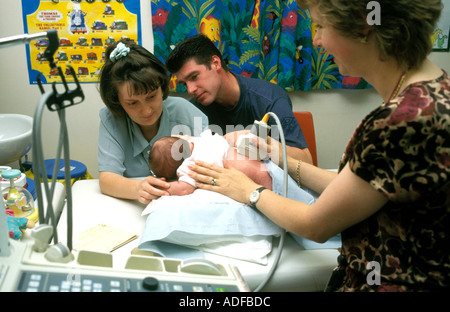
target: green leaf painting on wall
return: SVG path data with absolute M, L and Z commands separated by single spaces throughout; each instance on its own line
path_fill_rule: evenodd
M 331 55 L 322 49 L 313 47 L 312 38 L 314 31 L 309 12 L 298 7 L 295 0 L 183 0 L 179 1 L 169 0 L 152 0 L 152 21 L 154 40 L 154 52 L 163 62 L 174 46 L 185 38 L 200 33 L 207 35 L 218 47 L 232 72 L 241 75 L 266 80 L 279 85 L 287 91 L 346 88 L 366 88 L 370 87 L 362 78 L 342 76 Z M 184 87 L 176 83 L 176 77 L 171 77 L 171 91 L 185 92 Z

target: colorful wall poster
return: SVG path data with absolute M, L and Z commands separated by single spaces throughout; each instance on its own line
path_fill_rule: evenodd
M 443 8 L 440 19 L 438 23 L 434 33 L 431 38 L 433 45 L 433 51 L 440 52 L 446 52 L 450 50 L 449 44 L 450 30 L 450 0 L 443 0 L 442 3 Z
M 99 73 L 104 61 L 104 53 L 107 46 L 125 37 L 135 41 L 136 43 L 141 44 L 140 13 L 140 0 L 113 0 L 109 1 L 93 0 L 80 1 L 62 0 L 22 0 L 23 16 L 25 33 L 31 34 L 56 29 L 58 33 L 59 47 L 54 56 L 54 61 L 62 70 L 68 82 L 73 80 L 69 75 L 70 71 L 67 65 L 72 66 L 80 82 L 97 82 Z M 44 55 L 48 42 L 47 38 L 32 41 L 26 45 L 30 84 L 37 84 L 37 76 L 41 73 L 41 81 L 44 83 L 61 82 L 61 78 L 58 74 L 56 69 L 51 69 L 49 62 Z

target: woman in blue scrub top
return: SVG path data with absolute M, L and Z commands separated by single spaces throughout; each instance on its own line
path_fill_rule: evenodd
M 177 134 L 198 135 L 207 128 L 208 120 L 204 114 L 188 101 L 182 98 L 168 96 L 169 90 L 169 79 L 165 66 L 154 55 L 144 48 L 128 40 L 122 40 L 108 47 L 105 53 L 105 63 L 102 69 L 99 87 L 101 97 L 107 107 L 101 109 L 98 148 L 99 179 L 101 190 L 104 194 L 125 199 L 136 199 L 145 204 L 163 195 L 169 194 L 164 190 L 170 186 L 164 180 L 153 176 L 148 164 L 148 153 L 154 141 L 161 137 Z

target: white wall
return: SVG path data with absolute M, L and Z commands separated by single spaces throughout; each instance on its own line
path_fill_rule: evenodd
M 98 112 L 104 105 L 98 92 L 96 83 L 85 83 L 81 85 L 86 98 L 82 103 L 66 109 L 66 117 L 69 135 L 70 151 L 71 159 L 83 162 L 94 177 L 98 177 L 97 162 L 97 148 L 99 117 Z M 0 113 L 15 113 L 33 116 L 41 94 L 37 85 L 30 85 L 28 74 L 25 44 L 0 49 Z M 0 38 L 16 35 L 24 34 L 21 0 L 0 0 Z M 59 120 L 56 112 L 46 110 L 44 114 L 42 131 L 44 158 L 55 158 L 59 127 Z M 149 0 L 141 0 L 141 11 L 145 12 L 146 19 L 142 19 L 142 38 L 143 46 L 152 51 L 152 38 L 150 14 L 151 10 Z M 51 85 L 43 85 L 46 91 L 50 90 Z M 17 168 L 18 162 L 8 165 Z M 28 157 L 31 159 L 31 150 Z
M 306 92 L 300 91 L 291 92 L 290 95 L 293 102 L 294 111 L 304 110 L 309 111 L 313 114 L 316 137 L 316 141 L 318 158 L 318 166 L 324 168 L 336 168 L 350 138 L 360 121 L 370 112 L 382 103 L 381 97 L 376 93 L 374 89 L 366 90 L 340 90 L 310 91 Z M 450 52 L 433 52 L 429 58 L 433 62 L 450 74 Z
M 314 117 L 318 154 L 319 167 L 335 169 L 353 131 L 361 119 L 374 108 L 381 104 L 381 98 L 372 90 L 330 90 L 304 92 L 298 91 L 290 93 L 295 111 L 304 110 L 311 111 Z M 37 86 L 29 84 L 25 45 L 18 45 L 12 47 L 0 48 L 0 92 L 1 96 L 0 105 L 0 113 L 17 113 L 32 116 L 40 97 L 40 93 Z M 98 112 L 104 106 L 98 93 L 96 83 L 82 84 L 86 99 L 80 104 L 66 109 L 66 117 L 68 125 L 71 158 L 82 162 L 87 165 L 89 171 L 94 177 L 98 177 L 97 162 L 97 150 L 98 128 L 99 121 Z M 21 4 L 21 0 L 2 0 L 0 4 L 0 37 L 7 37 L 24 33 Z M 45 158 L 54 158 L 55 154 L 58 135 L 59 121 L 56 113 L 47 110 L 44 115 L 43 137 Z M 152 51 L 152 41 L 149 0 L 141 0 L 141 8 L 146 18 L 142 18 L 142 26 L 143 46 Z M 432 53 L 431 59 L 450 74 L 450 53 Z M 17 168 L 17 163 L 11 165 Z

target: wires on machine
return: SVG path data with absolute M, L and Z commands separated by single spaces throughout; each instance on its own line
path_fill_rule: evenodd
M 269 111 L 263 118 L 261 122 L 256 121 L 253 128 L 264 127 L 268 127 L 267 124 L 270 115 L 276 122 L 279 132 L 280 136 L 280 140 L 282 144 L 283 160 L 283 169 L 284 173 L 283 180 L 283 196 L 287 198 L 288 184 L 288 176 L 287 159 L 286 146 L 284 134 L 279 118 L 273 113 Z M 260 292 L 264 288 L 267 283 L 272 277 L 278 265 L 279 260 L 284 246 L 286 232 L 283 228 L 280 237 L 277 253 L 271 268 L 265 279 L 262 281 L 254 291 L 255 292 Z M 252 133 L 259 136 L 260 131 L 258 129 L 256 133 L 252 128 Z
M 52 82 L 52 91 L 45 92 L 40 78 L 41 74 L 38 75 L 37 80 L 42 95 L 39 101 L 34 115 L 32 136 L 33 142 L 33 147 L 32 151 L 33 159 L 33 173 L 35 177 L 36 191 L 39 208 L 39 224 L 51 224 L 53 228 L 53 241 L 58 244 L 57 225 L 58 220 L 55 217 L 52 202 L 55 193 L 56 179 L 52 180 L 49 186 L 42 147 L 41 132 L 41 128 L 43 112 L 46 106 L 51 111 L 57 111 L 60 122 L 59 137 L 56 153 L 55 164 L 52 177 L 56 177 L 61 158 L 62 150 L 64 150 L 64 167 L 66 191 L 67 217 L 67 248 L 72 251 L 72 200 L 71 185 L 70 156 L 68 134 L 65 115 L 65 108 L 80 103 L 84 100 L 84 95 L 73 68 L 69 65 L 69 70 L 75 84 L 75 88 L 70 89 L 61 68 L 56 66 L 53 60 L 53 55 L 56 51 L 59 45 L 59 39 L 55 30 L 48 31 L 49 45 L 45 53 L 46 57 L 52 70 L 56 68 L 64 89 L 63 92 L 58 92 L 56 88 L 56 83 Z M 40 181 L 42 181 L 47 201 L 47 206 L 43 204 L 42 190 Z M 46 207 L 46 213 L 44 207 Z

